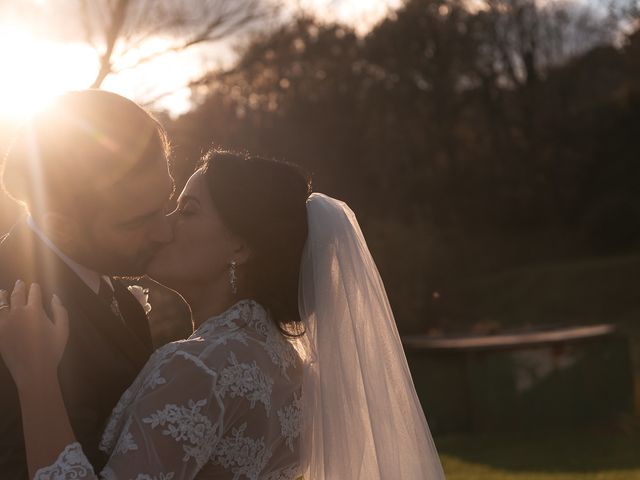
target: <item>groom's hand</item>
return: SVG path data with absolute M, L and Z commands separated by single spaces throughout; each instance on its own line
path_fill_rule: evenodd
M 49 317 L 42 307 L 42 293 L 38 284 L 32 284 L 27 293 L 26 284 L 18 279 L 9 300 L 6 291 L 0 291 L 0 354 L 13 377 L 19 389 L 28 388 L 34 384 L 57 379 L 57 370 L 68 339 L 68 313 L 58 298 L 54 294 L 51 304 L 53 318 Z

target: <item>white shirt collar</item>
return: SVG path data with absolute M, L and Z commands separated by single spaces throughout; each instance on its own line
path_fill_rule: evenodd
M 26 220 L 27 224 L 34 233 L 74 272 L 75 272 L 94 293 L 97 294 L 99 290 L 100 280 L 100 274 L 80 264 L 73 260 L 60 250 L 36 224 L 31 216 L 28 216 Z M 107 276 L 102 276 L 112 289 L 113 289 L 110 278 Z

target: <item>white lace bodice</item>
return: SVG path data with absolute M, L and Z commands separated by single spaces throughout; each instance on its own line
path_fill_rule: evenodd
M 172 342 L 157 350 L 115 407 L 105 429 L 100 448 L 111 456 L 103 471 L 96 475 L 78 443 L 67 446 L 54 465 L 38 470 L 35 480 L 72 479 L 138 480 L 233 479 L 291 480 L 299 477 L 299 444 L 301 424 L 302 365 L 294 347 L 280 333 L 259 304 L 250 300 L 242 300 L 224 313 L 205 322 L 187 340 Z

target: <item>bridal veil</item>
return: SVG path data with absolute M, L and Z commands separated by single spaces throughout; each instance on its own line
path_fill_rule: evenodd
M 383 284 L 354 214 L 346 204 L 322 194 L 313 193 L 307 201 L 309 233 L 302 259 L 299 304 L 306 331 L 301 343 L 306 365 L 304 384 L 303 418 L 306 424 L 303 439 L 303 458 L 304 478 L 316 480 L 419 480 L 444 480 L 444 473 L 413 383 L 393 316 Z

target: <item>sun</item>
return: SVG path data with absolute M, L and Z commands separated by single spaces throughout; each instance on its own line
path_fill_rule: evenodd
M 24 26 L 0 23 L 0 45 L 4 45 L 0 52 L 0 64 L 2 68 L 0 75 L 0 119 L 20 121 L 42 108 L 56 96 L 65 91 L 89 87 L 98 68 L 95 52 L 88 45 L 69 43 L 59 43 L 40 38 Z

